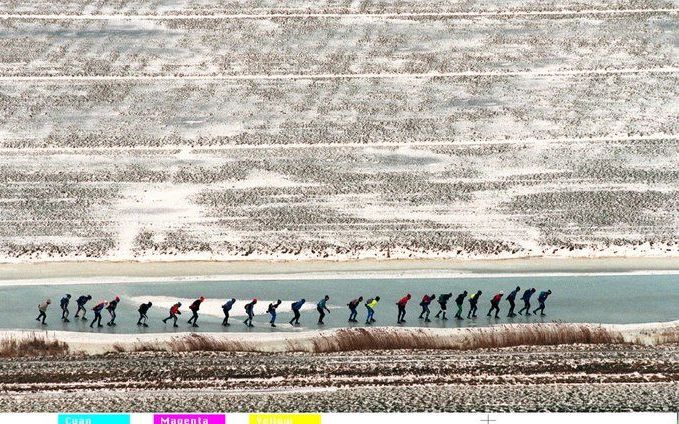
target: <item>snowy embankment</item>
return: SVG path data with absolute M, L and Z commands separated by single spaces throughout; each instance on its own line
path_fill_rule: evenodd
M 324 331 L 312 331 L 290 334 L 275 333 L 271 334 L 233 333 L 198 334 L 194 333 L 172 334 L 86 334 L 74 332 L 7 331 L 0 333 L 0 345 L 17 344 L 42 340 L 49 344 L 64 344 L 70 353 L 98 354 L 129 351 L 239 351 L 262 352 L 309 352 L 314 353 L 377 349 L 442 349 L 465 350 L 484 348 L 497 348 L 524 345 L 595 344 L 628 344 L 655 345 L 679 342 L 679 321 L 661 323 L 613 325 L 562 323 L 501 325 L 483 328 L 435 329 L 420 329 L 385 327 L 337 329 Z

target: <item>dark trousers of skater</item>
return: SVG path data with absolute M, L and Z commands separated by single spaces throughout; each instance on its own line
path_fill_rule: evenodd
M 398 324 L 405 323 L 406 308 L 405 305 L 400 305 L 400 304 L 396 306 L 398 307 L 397 322 Z
M 422 306 L 422 311 L 419 317 L 420 319 L 424 317 L 425 321 L 426 322 L 430 322 L 429 315 L 430 317 L 430 311 L 429 304 L 425 304 L 423 305 Z
M 357 312 L 357 310 L 355 306 L 351 306 L 349 307 L 350 311 L 350 315 L 348 321 L 351 322 L 356 322 Z
M 462 317 L 463 309 L 463 304 L 457 304 L 457 308 L 458 308 L 456 313 L 455 316 L 458 320 L 463 320 L 464 318 Z
M 196 310 L 192 310 L 192 315 L 190 319 L 188 320 L 188 324 L 191 324 L 193 328 L 194 327 L 198 327 L 197 322 L 198 317 L 198 313 Z
M 446 317 L 447 311 L 447 305 L 448 304 L 439 302 L 440 308 L 440 309 L 435 316 L 435 318 L 440 318 L 438 317 L 442 315 L 442 319 L 445 320 L 449 319 Z
M 78 305 L 77 308 L 77 310 L 74 316 L 74 317 L 78 318 L 80 315 L 81 310 L 82 312 L 82 319 L 84 320 L 88 319 L 85 317 L 86 313 L 86 308 L 82 305 Z
M 521 315 L 523 311 L 526 311 L 526 316 L 531 315 L 530 310 L 531 306 L 530 301 L 526 300 L 524 300 L 524 306 L 518 313 Z
M 301 316 L 300 311 L 297 309 L 293 309 L 292 311 L 294 315 L 292 319 L 291 319 L 289 323 L 292 325 L 300 325 L 299 320 Z
M 254 317 L 254 313 L 252 311 L 248 311 L 247 313 L 247 317 L 243 323 L 249 327 L 253 327 L 254 326 L 252 323 Z
M 108 326 L 112 326 L 116 325 L 115 322 L 115 320 L 117 316 L 115 309 L 111 309 L 113 310 L 109 310 L 110 317 L 110 321 L 107 324 Z
M 39 309 L 39 314 L 37 318 L 36 317 L 36 321 L 41 321 L 42 324 L 46 325 L 46 316 L 47 318 L 46 312 Z
M 498 315 L 500 311 L 499 306 L 499 302 L 492 302 L 491 305 L 491 307 L 487 315 L 489 317 L 491 316 L 493 311 L 495 311 L 495 318 L 499 318 L 499 315 Z
M 317 323 L 320 325 L 322 325 L 324 324 L 323 320 L 326 315 L 326 314 L 323 308 L 319 306 L 317 306 L 317 310 L 319 313 L 319 318 Z
M 178 327 L 177 323 L 178 317 L 176 314 L 172 314 L 172 312 L 168 317 L 162 320 L 164 322 L 162 323 L 167 323 L 168 320 L 173 319 L 173 327 Z
M 542 316 L 546 315 L 544 312 L 545 306 L 545 302 L 543 301 L 537 301 L 539 302 L 539 306 L 532 313 L 537 315 L 537 312 L 540 311 L 540 315 Z
M 103 325 L 101 323 L 102 318 L 101 313 L 101 311 L 96 311 L 95 309 L 94 314 L 95 314 L 94 318 L 90 324 L 90 329 L 91 327 L 92 329 L 96 322 L 97 323 L 97 327 L 103 327 Z

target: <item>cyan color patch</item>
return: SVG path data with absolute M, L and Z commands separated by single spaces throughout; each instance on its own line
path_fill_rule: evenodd
M 58 414 L 58 424 L 130 424 L 130 418 L 129 414 Z

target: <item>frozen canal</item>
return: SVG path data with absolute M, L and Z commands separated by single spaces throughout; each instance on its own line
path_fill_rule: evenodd
M 207 298 L 201 309 L 198 332 L 247 331 L 241 322 L 244 314 L 242 299 L 259 299 L 254 331 L 292 331 L 287 322 L 291 317 L 289 303 L 302 297 L 307 299 L 307 309 L 302 312 L 301 329 L 317 329 L 315 304 L 323 295 L 328 294 L 331 313 L 325 318 L 327 328 L 347 326 L 348 311 L 345 304 L 361 295 L 365 298 L 378 296 L 382 299 L 376 310 L 377 325 L 396 325 L 396 301 L 409 292 L 414 296 L 408 307 L 407 326 L 425 325 L 417 316 L 420 310 L 419 302 L 424 294 L 452 292 L 455 296 L 463 290 L 469 291 L 482 290 L 478 319 L 460 322 L 432 320 L 430 327 L 485 326 L 497 323 L 554 321 L 604 323 L 634 323 L 678 320 L 679 314 L 676 303 L 679 298 L 679 275 L 580 275 L 489 278 L 421 279 L 346 279 L 206 281 L 100 284 L 14 286 L 0 288 L 0 328 L 42 328 L 34 319 L 37 314 L 36 305 L 49 296 L 54 302 L 48 311 L 48 330 L 119 332 L 123 333 L 175 331 L 182 332 L 191 329 L 186 322 L 190 315 L 189 303 L 201 295 Z M 491 296 L 502 289 L 506 294 L 518 285 L 523 289 L 534 287 L 539 291 L 550 289 L 554 292 L 547 304 L 547 317 L 518 317 L 512 320 L 506 318 L 508 304 L 504 299 L 501 304 L 501 320 L 486 318 Z M 75 313 L 75 298 L 83 294 L 91 294 L 94 298 L 88 305 L 88 318 L 93 316 L 91 309 L 99 300 L 110 300 L 117 295 L 121 297 L 116 328 L 89 329 L 89 321 L 73 320 L 69 325 L 60 322 L 59 299 L 66 293 L 72 294 L 71 314 Z M 160 322 L 175 301 L 183 302 L 183 312 L 177 330 Z M 239 300 L 232 312 L 232 324 L 228 329 L 221 326 L 221 305 L 231 296 Z M 149 313 L 149 328 L 136 327 L 138 305 L 150 299 L 154 304 Z M 265 313 L 268 302 L 279 298 L 284 302 L 279 309 L 278 327 L 273 329 L 268 326 L 269 315 Z M 365 306 L 360 306 L 358 319 L 360 326 L 365 318 Z M 454 303 L 448 305 L 451 317 L 454 313 Z M 104 324 L 109 314 L 104 311 Z M 469 309 L 465 302 L 464 313 Z

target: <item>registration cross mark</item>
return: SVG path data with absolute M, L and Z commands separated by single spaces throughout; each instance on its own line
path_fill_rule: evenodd
M 491 419 L 490 420 L 490 415 L 488 414 L 487 413 L 487 417 L 479 421 L 483 422 L 487 424 L 491 424 L 489 423 L 494 422 L 497 420 Z

